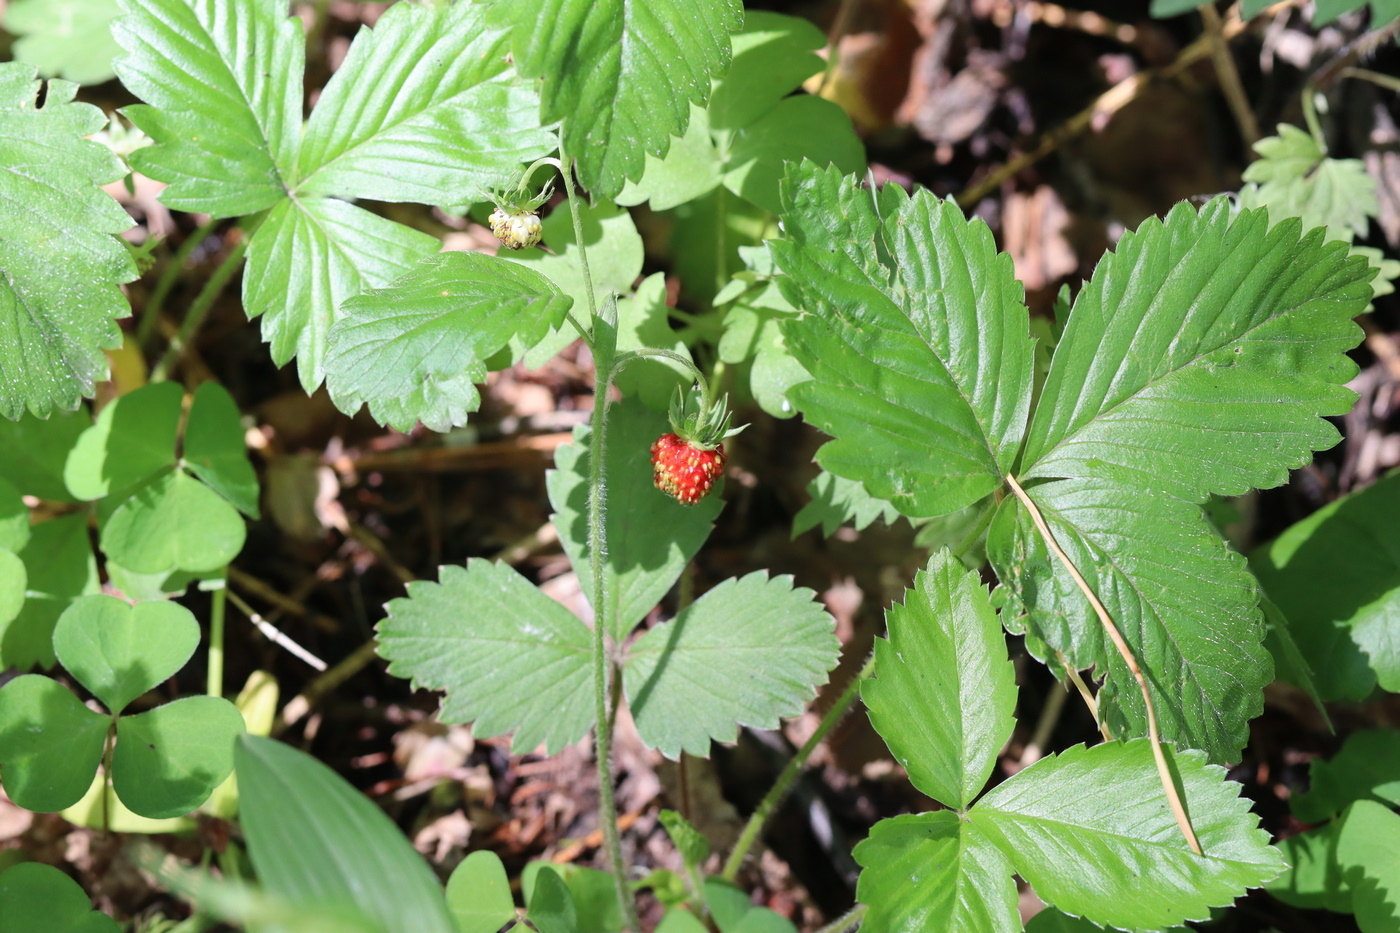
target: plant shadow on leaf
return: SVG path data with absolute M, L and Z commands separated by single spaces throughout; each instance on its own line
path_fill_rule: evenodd
M 662 678 L 673 660 L 685 626 L 691 617 L 690 613 L 683 611 L 667 623 L 668 631 L 665 645 L 658 654 L 658 659 L 653 669 L 634 695 L 629 696 L 629 705 L 634 718 L 641 715 L 656 685 Z

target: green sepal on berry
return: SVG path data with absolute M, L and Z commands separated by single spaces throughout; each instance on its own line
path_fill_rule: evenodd
M 678 389 L 671 405 L 669 414 L 672 432 L 663 435 L 652 444 L 651 453 L 655 486 L 684 505 L 695 505 L 708 494 L 716 478 L 721 475 L 727 457 L 723 441 L 743 430 L 743 426 L 729 428 L 730 416 L 724 396 L 714 402 L 703 394 L 692 411 L 686 397 Z
M 489 219 L 489 225 L 492 232 L 508 249 L 518 250 L 535 246 L 540 242 L 542 225 L 537 211 L 551 195 L 553 188 L 553 179 L 548 180 L 537 194 L 528 197 L 529 179 L 537 167 L 556 163 L 551 158 L 539 161 L 520 174 L 516 183 L 488 192 L 495 207 Z

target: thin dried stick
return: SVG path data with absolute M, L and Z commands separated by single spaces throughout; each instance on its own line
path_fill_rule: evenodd
M 1065 655 L 1056 649 L 1056 656 L 1067 676 L 1080 694 L 1091 714 L 1097 727 L 1105 741 L 1113 741 L 1113 736 L 1100 716 L 1096 698 L 1090 690 L 1078 672 L 1070 663 Z
M 1133 654 L 1110 615 L 1069 557 L 1059 546 L 1037 507 L 1014 477 L 1007 473 L 1006 478 L 1013 492 L 1025 507 L 1046 543 L 1065 567 L 1081 591 L 1089 601 L 1105 630 L 1134 677 L 1142 693 L 1146 709 L 1149 738 L 1162 785 L 1178 825 L 1192 850 L 1200 856 L 1203 852 L 1192 827 L 1163 751 L 1151 695 L 1144 676 Z

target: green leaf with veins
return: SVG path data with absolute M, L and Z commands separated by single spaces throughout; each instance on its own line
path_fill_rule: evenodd
M 856 846 L 853 855 L 862 868 L 856 892 L 858 901 L 869 908 L 863 923 L 874 930 L 911 931 L 937 930 L 941 933 L 1018 933 L 1021 929 L 1013 870 L 1006 857 L 973 826 L 950 810 L 884 819 L 873 827 L 869 837 Z
M 32 65 L 0 63 L 0 214 L 0 417 L 17 420 L 26 411 L 45 418 L 55 409 L 76 409 L 82 397 L 92 395 L 97 380 L 107 377 L 108 365 L 102 350 L 121 343 L 114 320 L 130 313 L 119 285 L 138 276 L 126 247 L 113 236 L 131 227 L 130 217 L 100 186 L 122 178 L 126 169 L 107 148 L 82 138 L 98 131 L 107 123 L 101 109 L 72 101 L 78 86 L 65 81 L 50 82 L 41 108 L 37 102 L 41 89 Z
M 310 393 L 323 381 L 328 335 L 343 302 L 369 288 L 382 288 L 413 269 L 417 261 L 436 252 L 439 245 L 435 238 L 340 200 L 324 198 L 285 199 L 269 213 L 249 243 L 243 303 L 250 318 L 262 316 L 262 336 L 269 343 L 273 361 L 281 366 L 296 356 L 301 384 Z
M 808 313 L 781 324 L 788 348 L 814 377 L 787 392 L 808 420 L 835 438 L 820 449 L 816 458 L 829 472 L 865 483 L 866 489 L 909 515 L 926 516 L 954 512 L 997 489 L 1018 448 L 1030 401 L 1031 361 L 1028 315 L 1009 257 L 998 253 L 986 224 L 968 221 L 951 201 L 940 201 L 924 190 L 911 198 L 894 185 L 875 195 L 836 173 L 806 164 L 790 168 L 785 187 L 787 239 L 769 241 L 787 298 Z
M 964 810 L 984 787 L 1015 723 L 1016 685 L 1001 625 L 976 571 L 968 571 L 946 548 L 933 556 L 906 592 L 904 602 L 894 604 L 886 613 L 889 638 L 875 640 L 875 675 L 860 690 L 872 722 L 917 789 L 951 808 Z
M 1360 331 L 1351 320 L 1369 301 L 1371 273 L 1362 259 L 1347 259 L 1345 244 L 1322 242 L 1321 230 L 1300 238 L 1296 220 L 1270 226 L 1264 211 L 1247 211 L 1231 216 L 1227 200 L 1217 198 L 1199 212 L 1181 203 L 1163 221 L 1148 219 L 1137 232 L 1125 235 L 1078 294 L 1028 431 L 1022 462 L 1023 478 L 1100 477 L 1201 503 L 1209 494 L 1232 495 L 1284 483 L 1289 469 L 1307 464 L 1313 451 L 1334 445 L 1338 432 L 1321 417 L 1345 414 L 1355 396 L 1345 385 L 1357 368 L 1344 354 L 1359 341 Z
M 516 339 L 531 346 L 560 324 L 572 303 L 545 275 L 482 253 L 448 252 L 422 259 L 415 269 L 383 289 L 371 289 L 346 301 L 328 339 L 326 366 L 327 389 L 338 408 L 351 415 L 366 403 L 376 419 L 408 432 L 418 420 L 437 432 L 466 423 L 468 413 L 478 408 L 480 397 L 474 383 L 486 380 L 486 360 Z
M 1287 867 L 1234 785 L 1226 780 L 1223 768 L 1207 764 L 1200 753 L 1166 751 L 1204 854 L 1196 855 L 1186 842 L 1164 798 L 1149 741 L 1142 739 L 1076 747 L 1040 760 L 989 791 L 966 815 L 967 823 L 993 843 L 1043 900 L 1066 912 L 1125 930 L 1152 931 L 1187 920 L 1205 920 L 1211 908 L 1228 904 L 1248 888 L 1257 887 L 1278 876 Z
M 822 60 L 812 52 L 825 46 L 825 37 L 810 22 L 776 13 L 748 11 L 743 31 L 734 36 L 735 66 L 716 83 L 709 111 L 694 107 L 689 128 L 662 158 L 648 155 L 642 179 L 625 187 L 617 202 L 634 205 L 648 200 L 654 210 L 668 209 L 703 195 L 721 183 L 734 193 L 773 214 L 781 210 L 779 187 L 784 162 L 808 159 L 820 165 L 834 164 L 845 173 L 864 168 L 864 149 L 844 111 L 830 101 L 807 95 L 788 97 L 808 77 L 823 69 Z
M 320 97 L 304 131 L 298 159 L 299 178 L 295 194 L 389 201 L 411 201 L 461 208 L 488 198 L 488 191 L 521 164 L 548 154 L 556 147 L 554 135 L 540 126 L 537 95 L 509 70 L 505 33 L 485 29 L 482 5 L 463 3 L 448 5 L 395 4 L 371 28 L 362 29 Z
M 120 50 L 111 37 L 109 25 L 118 12 L 117 0 L 11 0 L 5 13 L 4 28 L 17 37 L 12 50 L 13 59 L 37 65 L 44 77 L 57 76 L 84 85 L 103 83 L 113 77 L 112 59 Z
M 780 717 L 797 715 L 836 662 L 839 647 L 833 633 L 834 623 L 808 588 L 793 588 L 791 576 L 768 579 L 762 571 L 724 582 L 681 611 L 674 619 L 648 630 L 629 650 L 623 669 L 623 682 L 630 709 L 643 742 L 675 760 L 683 752 L 708 757 L 711 741 L 734 742 L 740 725 L 768 729 L 777 727 Z
M 863 530 L 878 519 L 892 525 L 899 517 L 899 513 L 891 503 L 870 496 L 859 482 L 842 478 L 823 470 L 808 484 L 807 491 L 812 499 L 794 516 L 792 532 L 793 538 L 820 524 L 824 536 L 829 537 L 848 521 L 858 531 Z
M 517 71 L 529 78 L 542 78 L 541 111 L 544 122 L 562 121 L 563 148 L 578 161 L 580 179 L 593 195 L 606 199 L 621 191 L 627 179 L 639 178 L 645 154 L 665 155 L 672 135 L 684 132 L 692 103 L 703 105 L 710 95 L 712 80 L 722 74 L 730 62 L 730 33 L 738 28 L 744 15 L 740 0 L 543 0 L 496 4 L 499 22 L 513 26 L 512 44 Z
M 233 7 L 215 0 L 121 0 L 123 13 L 113 24 L 113 37 L 126 51 L 114 64 L 124 86 L 146 103 L 125 108 L 122 113 L 156 142 L 132 154 L 132 164 L 140 173 L 169 184 L 160 199 L 171 208 L 223 217 L 255 213 L 281 202 L 293 179 L 302 111 L 302 78 L 305 42 L 300 20 L 289 16 L 282 0 L 248 0 Z
M 685 358 L 690 358 L 689 350 L 684 341 L 669 325 L 665 273 L 657 272 L 643 280 L 632 296 L 619 301 L 617 306 L 618 318 L 617 352 L 647 348 L 667 349 Z M 624 396 L 634 395 L 653 411 L 666 411 L 677 388 L 687 389 L 693 381 L 690 370 L 672 360 L 649 357 L 632 361 L 615 376 L 613 382 Z
M 1262 644 L 1264 629 L 1256 586 L 1241 557 L 1229 549 L 1194 504 L 1105 480 L 1078 479 L 1033 485 L 1027 490 L 1058 542 L 1098 596 L 1137 659 L 1151 694 L 1163 740 L 1204 750 L 1214 762 L 1234 762 L 1248 735 L 1248 721 L 1262 712 L 1262 690 L 1272 679 L 1272 659 Z M 1146 712 L 1138 685 L 1077 585 L 1050 551 L 1018 499 L 1005 497 L 987 535 L 988 556 L 1018 610 L 1004 617 L 1025 614 L 1024 621 L 1012 627 L 1063 653 L 1075 669 L 1095 667 L 1105 683 L 1099 694 L 1099 708 L 1115 735 L 1146 735 Z M 1055 661 L 1038 651 L 1042 661 Z
M 665 415 L 649 410 L 635 400 L 627 399 L 610 406 L 604 475 L 608 477 L 607 544 L 604 566 L 615 626 L 609 634 L 619 642 L 647 615 L 668 592 L 709 535 L 724 502 L 719 495 L 711 495 L 693 507 L 682 506 L 655 489 L 649 450 L 655 439 L 670 429 Z M 547 474 L 546 481 L 556 528 L 585 595 L 593 600 L 593 580 L 588 554 L 588 485 L 591 426 L 581 424 L 574 429 L 573 442 L 556 449 L 555 468 Z
M 440 567 L 440 582 L 420 581 L 408 585 L 408 596 L 387 603 L 387 616 L 377 627 L 380 654 L 390 662 L 389 673 L 410 679 L 416 687 L 446 690 L 439 718 L 446 723 L 474 722 L 474 733 L 483 738 L 515 731 L 512 746 L 521 754 L 543 743 L 549 755 L 583 738 L 594 721 L 591 687 L 590 650 L 592 635 L 582 622 L 507 566 L 473 558 L 463 567 Z
M 644 257 L 643 242 L 629 213 L 613 204 L 602 202 L 592 206 L 584 205 L 579 210 L 596 303 L 600 308 L 608 297 L 628 294 L 642 270 Z M 569 209 L 562 205 L 542 220 L 542 244 L 552 250 L 530 249 L 516 253 L 505 251 L 503 258 L 526 266 L 552 280 L 564 294 L 572 298 L 580 319 L 586 321 L 590 307 Z M 572 325 L 565 323 L 544 339 L 531 343 L 516 338 L 511 344 L 511 359 L 523 359 L 526 368 L 537 369 L 580 336 Z M 505 368 L 504 359 L 492 361 L 492 368 Z

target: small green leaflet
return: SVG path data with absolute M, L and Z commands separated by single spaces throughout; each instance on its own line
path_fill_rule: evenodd
M 371 30 L 363 29 L 303 129 L 301 117 L 303 40 L 301 25 L 279 0 L 249 0 L 230 9 L 211 0 L 122 0 L 124 10 L 113 31 L 126 52 L 115 65 L 125 84 L 146 102 L 125 111 L 156 143 L 132 156 L 139 171 L 170 184 L 162 198 L 173 207 L 225 217 L 261 213 L 249 242 L 243 301 L 249 317 L 262 317 L 263 334 L 278 365 L 297 357 L 302 387 L 312 392 L 324 379 L 329 332 L 344 302 L 369 288 L 386 287 L 439 247 L 435 239 L 349 203 L 352 199 L 419 200 L 459 207 L 481 198 L 484 190 L 508 177 L 521 163 L 552 151 L 555 137 L 539 126 L 535 95 L 509 71 L 504 33 L 486 29 L 481 4 L 394 4 Z
M 795 537 L 820 524 L 824 536 L 830 537 L 840 527 L 849 522 L 859 532 L 878 519 L 890 525 L 898 519 L 899 513 L 892 504 L 869 495 L 860 483 L 822 470 L 808 485 L 807 492 L 812 498 L 793 518 L 792 536 Z
M 120 50 L 110 35 L 110 23 L 118 12 L 117 0 L 10 0 L 4 19 L 4 29 L 18 37 L 12 50 L 13 59 L 37 65 L 44 77 L 57 76 L 83 85 L 98 84 L 113 78 L 112 59 Z
M 477 409 L 480 399 L 474 383 L 486 379 L 486 360 L 516 337 L 530 346 L 560 324 L 573 301 L 544 276 L 528 268 L 476 252 L 448 252 L 423 259 L 414 270 L 383 289 L 371 289 L 347 301 L 329 335 L 326 361 L 327 387 L 338 408 L 351 414 L 367 403 L 376 419 L 407 432 L 418 421 L 439 432 L 466 423 L 467 414 Z
M 590 659 L 592 635 L 586 625 L 507 566 L 475 558 L 462 567 L 441 567 L 440 582 L 421 581 L 408 584 L 408 596 L 387 603 L 387 617 L 377 625 L 379 653 L 390 662 L 389 673 L 410 679 L 416 687 L 446 690 L 440 715 L 443 722 L 475 722 L 475 734 L 487 737 L 514 731 L 512 746 L 522 753 L 543 744 L 550 755 L 583 738 L 594 722 Z
M 761 571 L 724 582 L 681 611 L 675 618 L 646 632 L 629 650 L 622 673 L 629 706 L 642 740 L 674 760 L 683 752 L 707 758 L 711 741 L 734 742 L 740 725 L 766 729 L 777 727 L 780 717 L 797 715 L 835 664 L 839 649 L 831 616 L 814 599 L 813 590 L 793 587 L 791 577 L 768 578 Z
M 118 933 L 121 928 L 114 920 L 92 908 L 87 895 L 80 885 L 58 868 L 37 862 L 21 862 L 6 869 L 0 876 L 0 903 L 6 907 L 0 919 L 0 933 Z
M 107 373 L 107 361 L 102 351 L 121 343 L 114 319 L 129 315 L 129 306 L 118 285 L 137 278 L 135 266 L 123 244 L 113 236 L 132 226 L 129 216 L 100 186 L 120 179 L 126 172 L 120 161 L 103 145 L 81 138 L 101 130 L 107 121 L 100 108 L 72 101 L 78 85 L 56 80 L 49 83 L 42 108 L 36 104 L 41 88 L 32 65 L 0 63 L 0 165 L 7 167 L 0 175 L 0 355 L 0 416 L 16 420 L 26 411 L 45 418 L 55 409 L 74 409 Z
M 686 130 L 691 104 L 704 104 L 711 92 L 711 81 L 730 65 L 730 34 L 740 26 L 743 13 L 741 0 L 513 0 L 495 5 L 495 22 L 513 27 L 512 46 L 517 70 L 526 77 L 541 78 L 541 121 L 548 123 L 562 121 L 563 150 L 578 161 L 580 179 L 593 195 L 607 199 L 619 193 L 627 180 L 641 177 L 645 154 L 665 155 L 672 137 Z

